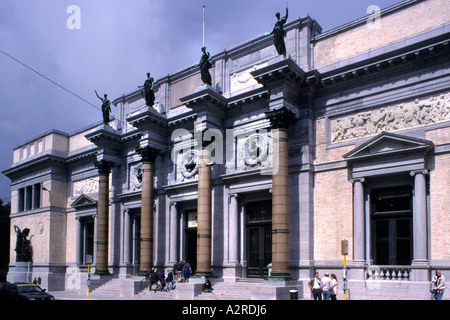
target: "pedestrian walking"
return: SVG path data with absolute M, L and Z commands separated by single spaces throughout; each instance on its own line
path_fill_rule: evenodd
M 319 274 L 320 273 L 316 272 L 314 278 L 311 279 L 308 283 L 308 285 L 313 295 L 313 299 L 316 300 L 322 300 L 322 290 L 321 279 L 319 278 Z
M 326 300 L 331 300 L 331 296 L 332 282 L 328 272 L 327 272 L 323 278 L 321 279 L 322 289 L 323 299 Z
M 162 270 L 159 277 L 160 287 L 160 291 L 162 292 L 165 288 L 166 284 L 164 270 Z
M 158 272 L 154 269 L 156 268 L 152 267 L 150 273 L 150 290 L 154 290 L 156 294 L 156 290 L 158 279 Z
M 432 293 L 435 300 L 442 300 L 445 288 L 446 288 L 445 281 L 445 277 L 441 274 L 441 270 L 437 269 L 439 270 L 436 270 L 435 274 L 432 279 L 432 289 L 429 291 Z
M 166 285 L 165 290 L 166 292 L 169 291 L 174 288 L 173 282 L 174 278 L 173 275 L 173 271 L 171 270 L 170 269 L 166 278 Z
M 335 273 L 331 274 L 331 280 L 332 284 L 331 293 L 331 300 L 337 300 L 338 288 L 338 283 L 336 275 L 334 274 Z
M 180 282 L 183 274 L 183 269 L 184 265 L 182 260 L 181 259 L 177 265 L 177 272 L 176 270 L 177 278 L 178 282 Z
M 185 281 L 185 282 L 189 282 L 189 279 L 190 275 L 192 272 L 190 264 L 187 261 L 184 265 L 183 270 L 183 274 Z

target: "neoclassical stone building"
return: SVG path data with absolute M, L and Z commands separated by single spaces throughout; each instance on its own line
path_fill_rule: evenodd
M 96 123 L 72 133 L 51 130 L 14 148 L 12 167 L 2 172 L 11 179 L 11 225 L 30 229 L 33 258 L 24 270 L 16 263 L 15 232 L 11 232 L 10 282 L 22 277 L 40 277 L 49 290 L 67 290 L 73 266 L 85 273 L 87 260 L 93 257 L 93 268 L 100 277 L 109 276 L 121 279 L 124 295 L 132 296 L 140 274 L 155 266 L 169 268 L 178 260 L 190 261 L 198 276 L 214 276 L 215 282 L 251 278 L 266 279 L 252 298 L 286 297 L 287 288 L 298 286 L 302 297 L 309 298 L 307 283 L 315 271 L 336 273 L 342 289 L 342 270 L 341 239 L 349 240 L 348 285 L 353 299 L 431 298 L 428 292 L 431 276 L 437 268 L 450 277 L 450 122 L 450 23 L 447 0 L 407 0 L 382 10 L 377 24 L 365 17 L 326 32 L 309 15 L 290 20 L 285 26 L 286 55 L 278 55 L 270 37 L 262 36 L 212 55 L 212 86 L 203 85 L 198 68 L 193 66 L 155 81 L 155 105 L 148 107 L 138 89 L 113 101 L 115 115 L 109 124 Z

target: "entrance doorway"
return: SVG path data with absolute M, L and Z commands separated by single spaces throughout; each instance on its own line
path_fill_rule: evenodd
M 412 190 L 411 186 L 398 187 L 373 190 L 371 194 L 372 204 L 371 224 L 372 226 L 372 256 L 374 264 L 379 265 L 410 265 L 412 261 Z
M 192 272 L 194 273 L 196 269 L 197 255 L 197 211 L 190 211 L 186 213 L 187 223 L 185 231 L 186 239 L 185 243 L 186 261 L 188 261 L 191 266 Z
M 94 255 L 94 222 L 93 218 L 86 218 L 81 221 L 82 225 L 83 238 L 81 239 L 83 240 L 82 247 L 82 255 L 83 263 L 85 266 L 86 262 L 86 257 L 89 256 L 93 257 Z
M 268 266 L 272 261 L 272 204 L 270 200 L 269 201 L 265 201 L 250 203 L 246 204 L 246 212 L 247 256 L 247 277 L 252 278 L 264 278 L 268 277 Z

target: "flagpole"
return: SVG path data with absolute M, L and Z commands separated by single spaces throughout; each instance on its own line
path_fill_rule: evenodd
M 205 6 L 203 6 L 203 47 L 205 47 Z

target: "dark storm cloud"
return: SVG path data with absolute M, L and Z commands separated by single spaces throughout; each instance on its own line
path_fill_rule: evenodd
M 212 55 L 269 31 L 274 27 L 276 11 L 284 12 L 287 1 L 261 0 L 107 0 L 1 0 L 0 5 L 0 49 L 40 73 L 39 75 L 0 52 L 0 106 L 2 113 L 0 120 L 0 170 L 11 167 L 13 147 L 50 129 L 57 129 L 69 133 L 101 120 L 100 111 L 41 76 L 45 76 L 91 103 L 100 106 L 94 92 L 105 93 L 114 99 L 133 90 L 142 83 L 149 71 L 156 79 L 197 63 L 202 45 L 202 6 L 206 4 L 206 44 Z M 383 8 L 398 2 L 394 0 L 351 0 L 347 1 L 325 0 L 290 0 L 289 5 L 289 20 L 307 14 L 316 19 L 325 31 L 366 15 L 367 7 L 373 4 Z M 73 15 L 66 10 L 72 5 L 76 5 L 80 10 L 80 29 L 68 29 L 67 22 Z M 0 197 L 9 202 L 9 179 L 0 175 Z

